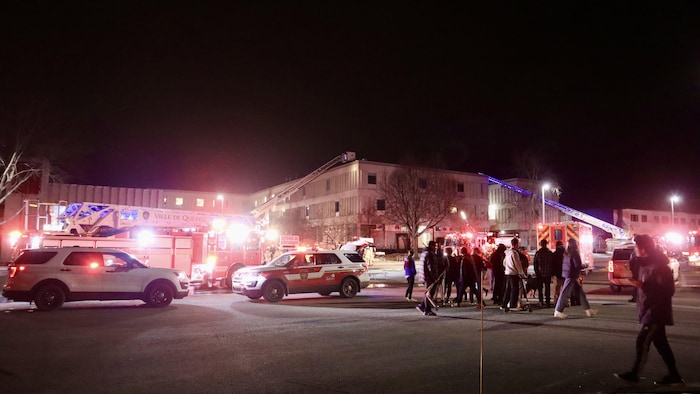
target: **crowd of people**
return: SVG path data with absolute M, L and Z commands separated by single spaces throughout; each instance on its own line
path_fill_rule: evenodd
M 520 246 L 518 238 L 512 238 L 510 249 L 501 243 L 486 257 L 480 248 L 461 247 L 457 253 L 447 246 L 443 252 L 436 242 L 430 241 L 423 259 L 424 277 L 427 291 L 422 303 L 415 307 L 424 315 L 435 316 L 434 308 L 440 303 L 460 307 L 468 301 L 473 306 L 476 299 L 476 308 L 482 308 L 486 305 L 481 296 L 491 292 L 493 303 L 505 312 L 523 310 L 522 300 L 528 291 L 537 294 L 540 307 L 551 308 L 554 301 L 554 318 L 568 318 L 563 309 L 569 306 L 581 305 L 588 317 L 593 317 L 598 311 L 590 307 L 580 279 L 580 272 L 583 268 L 577 241 L 569 238 L 566 248 L 559 240 L 554 251 L 548 249 L 548 240 L 542 240 L 533 258 L 534 277 L 528 278 L 529 257 Z M 614 374 L 617 378 L 632 383 L 638 383 L 652 344 L 657 348 L 669 373 L 661 379 L 653 381 L 655 386 L 683 387 L 685 383 L 677 369 L 675 359 L 667 338 L 665 327 L 673 324 L 671 297 L 675 291 L 672 272 L 668 266 L 668 259 L 648 235 L 635 236 L 635 251 L 631 259 L 633 276 L 629 283 L 635 287 L 635 296 L 641 328 L 635 344 L 635 358 L 629 371 Z M 414 301 L 412 294 L 417 272 L 412 250 L 403 261 L 408 285 L 406 300 Z M 488 275 L 489 289 L 482 289 L 483 278 Z M 442 291 L 442 302 L 435 297 Z M 556 284 L 553 295 L 551 289 L 553 280 Z
M 554 252 L 549 249 L 547 240 L 542 240 L 532 262 L 535 275 L 528 275 L 531 262 L 525 248 L 520 247 L 518 238 L 512 238 L 510 248 L 501 243 L 488 255 L 481 248 L 465 245 L 456 250 L 451 247 L 443 247 L 431 240 L 422 258 L 424 280 L 426 287 L 426 296 L 416 308 L 422 313 L 429 316 L 435 315 L 434 310 L 439 304 L 460 307 L 467 305 L 482 309 L 486 304 L 484 297 L 490 293 L 492 302 L 505 312 L 524 310 L 523 298 L 538 296 L 537 306 L 544 308 L 555 307 L 554 316 L 560 318 L 569 317 L 562 312 L 568 306 L 583 305 L 587 316 L 592 317 L 598 312 L 591 308 L 581 285 L 579 273 L 583 267 L 576 240 L 570 238 L 566 248 L 558 241 Z M 408 285 L 405 296 L 408 301 L 416 301 L 413 297 L 413 293 L 417 272 L 414 254 L 411 250 L 404 259 L 405 274 Z M 482 284 L 487 281 L 489 288 L 483 288 Z M 555 289 L 552 295 L 553 281 Z

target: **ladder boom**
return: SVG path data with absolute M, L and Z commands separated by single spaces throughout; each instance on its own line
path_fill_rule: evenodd
M 312 181 L 332 167 L 340 163 L 343 163 L 355 160 L 356 155 L 355 152 L 343 152 L 343 153 L 335 157 L 317 169 L 300 179 L 296 181 L 291 185 L 270 199 L 251 211 L 251 215 L 256 218 L 264 214 L 268 211 L 278 202 L 284 200 L 304 186 Z
M 582 221 L 611 233 L 614 239 L 629 239 L 629 236 L 626 231 L 622 228 L 609 223 L 590 215 L 574 209 L 560 203 L 548 199 L 544 199 L 545 204 Z M 486 176 L 489 181 L 519 193 L 527 197 L 534 197 L 541 201 L 542 201 L 542 197 L 527 190 L 497 179 L 482 173 L 478 173 L 481 175 Z

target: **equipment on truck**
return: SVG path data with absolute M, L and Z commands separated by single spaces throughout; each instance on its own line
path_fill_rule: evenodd
M 550 249 L 554 250 L 556 246 L 556 241 L 561 241 L 565 248 L 570 239 L 576 240 L 578 244 L 584 270 L 586 274 L 594 269 L 592 226 L 579 222 L 567 221 L 569 222 L 547 223 L 542 223 L 538 224 L 538 243 L 543 240 L 547 240 Z
M 609 223 L 590 215 L 574 209 L 554 201 L 548 199 L 544 199 L 544 203 L 549 206 L 555 208 L 568 215 L 581 221 L 601 229 L 612 234 L 613 239 L 622 241 L 626 241 L 631 238 L 629 232 L 622 228 Z M 525 196 L 542 200 L 542 197 L 527 190 L 497 179 L 482 173 L 479 174 L 487 177 L 490 182 L 497 184 L 501 186 L 517 192 Z
M 251 215 L 255 218 L 258 219 L 273 208 L 279 201 L 282 201 L 290 196 L 301 188 L 309 183 L 337 164 L 344 163 L 355 160 L 356 156 L 355 152 L 343 152 L 343 153 L 335 157 L 320 167 L 304 177 L 297 180 L 285 189 L 251 211 Z

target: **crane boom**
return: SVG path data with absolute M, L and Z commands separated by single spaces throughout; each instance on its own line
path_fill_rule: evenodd
M 613 238 L 618 239 L 629 239 L 629 236 L 623 228 L 613 225 L 595 217 L 574 209 L 562 204 L 548 199 L 544 199 L 544 203 L 551 207 L 555 208 L 564 213 L 591 225 L 592 225 L 612 234 Z M 527 190 L 497 179 L 482 173 L 479 174 L 487 177 L 489 181 L 511 190 L 515 191 L 527 197 L 534 197 L 541 201 L 542 201 L 542 196 L 536 196 L 531 192 Z
M 270 210 L 276 203 L 285 199 L 297 191 L 302 187 L 309 183 L 337 164 L 355 160 L 356 155 L 355 152 L 343 152 L 343 153 L 335 157 L 317 169 L 302 178 L 297 180 L 291 185 L 270 199 L 251 211 L 251 215 L 256 219 Z

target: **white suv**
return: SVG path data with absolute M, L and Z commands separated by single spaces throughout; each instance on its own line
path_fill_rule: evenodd
M 327 251 L 285 253 L 263 266 L 241 268 L 234 274 L 232 288 L 234 292 L 244 294 L 251 299 L 257 299 L 262 296 L 269 302 L 279 302 L 285 295 L 299 293 L 309 293 L 316 292 L 322 295 L 329 295 L 333 292 L 339 292 L 341 297 L 348 298 L 354 297 L 362 288 L 366 288 L 369 284 L 370 279 L 367 265 L 357 252 L 344 250 L 331 250 Z
M 102 248 L 68 247 L 64 248 L 45 248 L 25 250 L 9 265 L 9 275 L 2 291 L 2 296 L 15 301 L 33 301 L 39 310 L 50 310 L 60 307 L 65 301 L 96 300 L 120 300 L 141 299 L 150 306 L 161 307 L 169 305 L 173 299 L 181 299 L 188 295 L 189 279 L 185 273 L 176 269 L 149 268 L 124 251 Z

